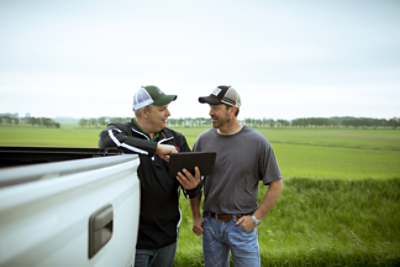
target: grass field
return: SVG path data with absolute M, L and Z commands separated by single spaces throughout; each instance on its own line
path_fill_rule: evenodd
M 358 130 L 332 129 L 328 130 L 302 129 L 257 129 L 269 139 L 273 147 L 283 174 L 285 187 L 282 194 L 274 208 L 266 217 L 258 229 L 262 266 L 400 266 L 400 130 Z M 51 129 L 23 127 L 0 127 L 0 146 L 96 147 L 100 128 L 84 129 L 74 126 L 67 126 L 60 129 Z M 188 201 L 181 196 L 181 207 L 183 218 L 180 228 L 180 237 L 177 255 L 174 266 L 202 266 L 202 256 L 201 239 L 191 232 L 192 220 Z M 186 136 L 191 147 L 199 134 L 208 128 L 176 128 Z M 267 188 L 261 185 L 259 192 L 260 201 Z
M 294 177 L 320 179 L 356 179 L 377 178 L 381 179 L 394 178 L 400 178 L 400 131 L 386 130 L 288 130 L 273 130 L 257 129 L 269 139 L 273 147 L 283 174 L 286 179 Z M 98 138 L 101 128 L 81 128 L 77 126 L 67 126 L 62 129 L 30 127 L 0 127 L 0 146 L 35 146 L 58 147 L 97 147 Z M 192 146 L 200 133 L 208 128 L 176 128 L 185 135 L 190 146 Z

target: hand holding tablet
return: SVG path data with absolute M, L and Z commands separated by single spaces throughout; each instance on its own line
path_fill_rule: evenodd
M 201 175 L 198 167 L 195 167 L 195 175 L 193 176 L 190 172 L 185 169 L 184 169 L 177 174 L 176 178 L 183 188 L 187 190 L 191 190 L 197 188 L 201 180 Z

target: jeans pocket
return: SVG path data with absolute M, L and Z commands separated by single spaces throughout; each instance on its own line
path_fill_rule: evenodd
M 238 226 L 239 228 L 241 233 L 244 235 L 248 236 L 253 235 L 256 228 L 255 228 L 252 230 L 248 231 L 244 229 L 239 225 Z

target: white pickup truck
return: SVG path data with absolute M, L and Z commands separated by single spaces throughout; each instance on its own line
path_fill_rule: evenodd
M 138 155 L 124 154 L 118 150 L 102 151 L 98 149 L 66 148 L 46 148 L 0 147 L 0 266 L 69 266 L 134 266 L 135 250 L 138 230 L 140 202 L 140 183 L 137 176 L 137 169 L 140 163 Z

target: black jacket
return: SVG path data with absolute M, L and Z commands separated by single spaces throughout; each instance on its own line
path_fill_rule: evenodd
M 130 123 L 110 123 L 107 128 L 100 133 L 100 138 L 98 144 L 100 148 L 113 148 L 117 147 L 127 153 L 134 153 L 139 155 L 140 159 L 140 165 L 138 169 L 138 176 L 140 180 L 141 190 L 141 196 L 139 234 L 136 249 L 156 249 L 165 247 L 177 241 L 178 233 L 178 229 L 181 219 L 181 213 L 179 207 L 179 203 L 180 185 L 176 178 L 172 178 L 168 175 L 169 169 L 169 163 L 168 163 L 155 154 L 157 147 L 157 143 L 173 145 L 179 147 L 179 152 L 190 152 L 190 149 L 183 135 L 173 130 L 166 128 L 161 131 L 157 142 L 150 141 L 147 135 L 141 132 L 133 121 Z M 192 190 L 186 190 L 182 188 L 186 198 L 194 198 L 200 191 L 200 187 Z

